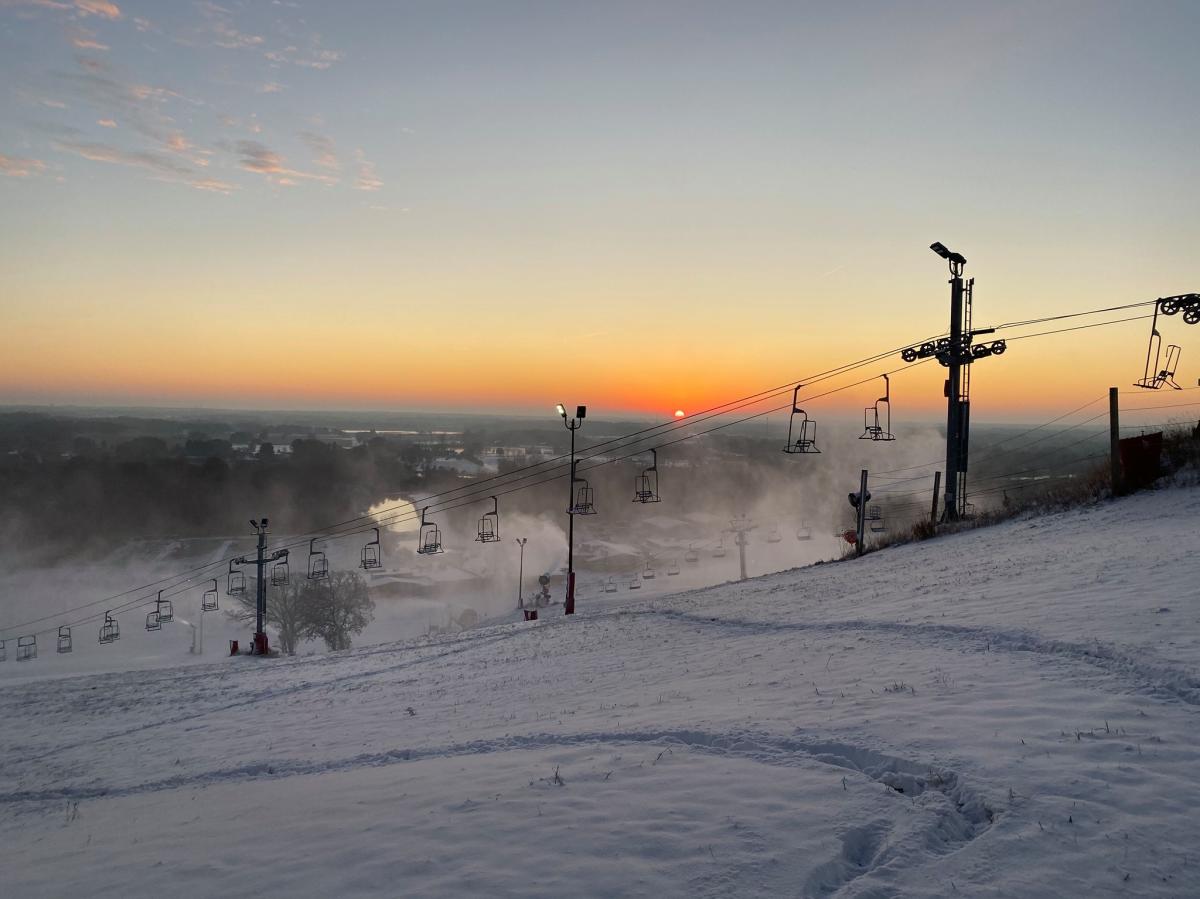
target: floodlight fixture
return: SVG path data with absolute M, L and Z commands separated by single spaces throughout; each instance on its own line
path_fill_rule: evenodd
M 565 419 L 567 418 L 567 414 L 565 406 L 561 402 L 556 405 L 556 410 L 561 417 Z
M 966 265 L 966 258 L 959 253 L 951 251 L 940 242 L 935 242 L 929 246 L 937 255 L 953 264 L 960 265 Z
M 576 412 L 576 418 L 581 419 L 585 419 L 587 409 L 586 405 L 578 405 Z

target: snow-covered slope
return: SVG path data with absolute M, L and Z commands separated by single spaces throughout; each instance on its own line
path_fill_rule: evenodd
M 0 699 L 0 831 L 4 895 L 214 896 L 263 891 L 276 895 L 1017 896 L 1200 896 L 1200 598 L 1200 490 L 1176 490 L 879 552 L 857 561 L 819 566 L 691 593 L 586 604 L 575 618 L 484 628 L 449 638 L 293 660 L 238 659 L 181 669 L 9 683 Z

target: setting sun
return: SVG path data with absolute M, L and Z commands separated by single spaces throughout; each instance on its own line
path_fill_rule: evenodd
M 685 413 L 682 409 L 677 409 L 674 413 L 674 418 L 680 418 L 685 417 Z

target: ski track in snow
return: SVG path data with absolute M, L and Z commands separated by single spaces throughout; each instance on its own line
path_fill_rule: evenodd
M 1029 653 L 1061 657 L 1097 666 L 1112 675 L 1132 681 L 1138 688 L 1156 696 L 1176 699 L 1191 705 L 1200 705 L 1200 677 L 1191 671 L 1139 658 L 1144 652 L 1130 652 L 1098 641 L 1088 644 L 1041 638 L 1032 633 L 1007 632 L 977 627 L 870 620 L 815 622 L 769 622 L 711 616 L 668 610 L 656 612 L 669 619 L 705 626 L 725 627 L 763 634 L 786 631 L 825 633 L 863 632 L 931 641 L 943 638 L 968 642 L 977 651 L 999 651 Z

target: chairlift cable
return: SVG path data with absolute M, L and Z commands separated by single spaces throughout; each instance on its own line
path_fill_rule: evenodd
M 743 397 L 739 400 L 723 403 L 687 417 L 658 424 L 619 437 L 611 438 L 589 448 L 593 450 L 616 443 L 642 442 L 650 437 L 641 437 L 659 429 L 666 433 L 708 420 L 785 393 L 797 384 L 806 384 L 817 383 L 860 368 L 893 354 L 906 347 L 866 357 L 860 360 L 830 369 L 813 376 Z M 194 581 L 199 573 L 227 565 L 230 560 L 239 556 L 232 556 L 228 558 L 187 569 L 183 572 L 167 576 L 143 585 L 89 602 L 57 614 L 44 616 L 0 630 L 0 634 L 15 634 L 31 625 L 53 620 L 61 620 L 66 615 L 114 601 L 143 590 L 147 590 L 172 581 L 177 582 L 164 590 L 175 590 L 171 595 L 177 595 L 191 588 L 187 585 Z M 422 502 L 441 496 L 445 496 L 465 490 L 473 490 L 492 481 L 508 478 L 515 474 L 561 461 L 566 456 L 560 456 L 524 467 L 520 469 L 491 477 L 464 487 L 456 488 L 424 498 Z M 1149 315 L 1138 316 L 1034 333 L 1008 338 L 1010 341 L 1037 337 L 1128 322 L 1153 317 Z M 313 536 L 335 539 L 359 533 L 368 528 L 357 529 L 337 534 L 327 534 L 333 529 L 367 519 L 379 521 L 375 516 L 358 516 L 317 531 L 309 532 L 304 535 L 305 541 Z M 787 406 L 781 406 L 708 429 L 693 433 L 661 445 L 668 445 L 699 436 L 788 408 Z M 1095 314 L 1105 311 L 1115 311 L 1120 308 L 1133 308 L 1143 305 L 1149 305 L 1155 301 L 1147 301 L 1142 303 L 1108 309 L 1077 313 L 1020 323 L 1007 323 L 996 328 L 1004 328 L 1090 314 Z M 869 378 L 805 399 L 810 401 L 866 383 L 875 378 Z M 140 605 L 147 605 L 152 601 L 143 596 L 122 605 L 126 609 Z M 414 516 L 411 512 L 405 515 L 386 519 L 392 523 L 398 523 Z M 910 470 L 925 466 L 912 466 L 907 469 L 887 469 L 885 473 L 893 473 L 897 471 Z M 548 480 L 525 486 L 536 486 L 563 477 L 556 475 Z M 437 511 L 447 511 L 460 506 L 443 506 Z M 913 368 L 911 364 L 903 369 L 894 369 L 889 374 Z M 82 623 L 99 617 L 98 614 L 85 619 Z M 472 499 L 463 505 L 476 503 L 479 499 Z M 625 456 L 611 461 L 622 461 L 630 456 Z M 293 544 L 287 544 L 288 547 L 301 544 L 303 540 Z M 508 481 L 514 484 L 526 478 Z M 594 468 L 607 463 L 603 462 L 590 467 Z M 645 452 L 643 448 L 637 452 Z M 936 464 L 936 461 L 927 464 Z

